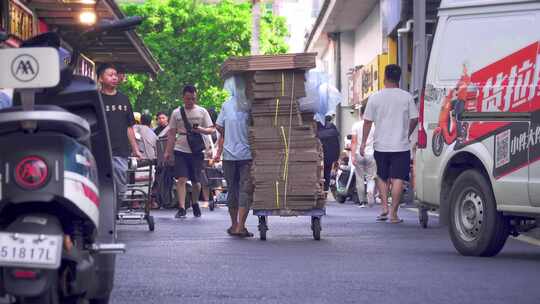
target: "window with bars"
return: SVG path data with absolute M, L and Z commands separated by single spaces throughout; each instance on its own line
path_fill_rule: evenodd
M 81 54 L 75 73 L 77 75 L 86 76 L 92 79 L 95 79 L 95 63 L 91 60 L 85 56 Z
M 8 4 L 6 1 L 2 0 L 0 0 L 0 30 L 3 31 L 7 31 L 7 22 L 8 8 Z
M 9 25 L 8 32 L 13 35 L 22 40 L 26 40 L 34 35 L 34 19 L 31 11 L 29 10 L 17 1 L 11 1 L 8 2 L 9 14 Z

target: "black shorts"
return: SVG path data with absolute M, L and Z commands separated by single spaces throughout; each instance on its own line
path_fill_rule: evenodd
M 376 161 L 377 169 L 377 176 L 382 180 L 386 181 L 390 178 L 394 179 L 398 179 L 406 181 L 409 181 L 410 171 L 410 151 L 398 152 L 383 152 L 375 151 L 374 156 Z
M 174 176 L 177 178 L 185 177 L 193 183 L 199 183 L 201 180 L 201 174 L 203 167 L 204 156 L 202 153 L 198 154 L 186 153 L 178 151 L 174 151 L 175 161 L 174 172 Z

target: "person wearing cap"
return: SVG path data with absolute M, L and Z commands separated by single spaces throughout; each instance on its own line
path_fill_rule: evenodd
M 141 124 L 141 113 L 137 112 L 134 112 L 133 114 L 135 122 L 135 124 Z
M 158 137 L 151 128 L 151 123 L 152 117 L 147 114 L 139 115 L 140 119 L 134 126 L 135 133 L 137 142 L 141 153 L 144 159 L 157 159 L 156 144 Z

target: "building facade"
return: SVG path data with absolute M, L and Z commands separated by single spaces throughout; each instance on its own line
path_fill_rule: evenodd
M 414 93 L 412 74 L 413 64 L 414 6 L 423 1 L 423 11 L 428 24 L 435 19 L 437 8 L 441 1 L 433 0 L 367 0 L 357 1 L 335 0 L 325 0 L 322 4 L 321 10 L 307 40 L 304 50 L 308 52 L 317 52 L 317 69 L 328 73 L 333 83 L 341 92 L 344 97 L 342 104 L 336 110 L 337 125 L 342 135 L 342 144 L 346 135 L 351 133 L 353 124 L 358 120 L 360 106 L 366 102 L 370 95 L 383 88 L 385 66 L 392 63 L 398 63 L 403 69 L 403 79 L 401 87 Z M 426 34 L 431 33 L 432 29 L 429 25 L 426 29 Z

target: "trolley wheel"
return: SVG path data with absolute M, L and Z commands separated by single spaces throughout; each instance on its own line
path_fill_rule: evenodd
M 210 211 L 214 211 L 216 204 L 215 200 L 213 198 L 209 203 L 209 209 Z
M 155 224 L 154 217 L 150 215 L 147 215 L 147 220 L 148 226 L 150 231 L 154 231 L 155 229 Z
M 428 226 L 429 215 L 428 214 L 428 209 L 424 207 L 419 207 L 419 222 L 422 228 L 426 229 Z
M 318 217 L 312 217 L 311 221 L 312 223 L 311 227 L 313 232 L 313 236 L 316 241 L 317 239 L 317 241 L 321 239 L 321 229 L 322 231 L 321 224 L 321 219 Z
M 260 235 L 260 240 L 265 241 L 266 241 L 266 233 L 268 229 L 266 218 L 266 216 L 259 216 L 259 223 L 258 227 Z
M 351 198 L 354 204 L 360 204 L 362 203 L 359 196 L 357 192 L 356 191 L 352 194 Z
M 337 196 L 337 190 L 335 186 L 330 186 L 330 191 L 331 193 L 333 198 L 336 198 Z

